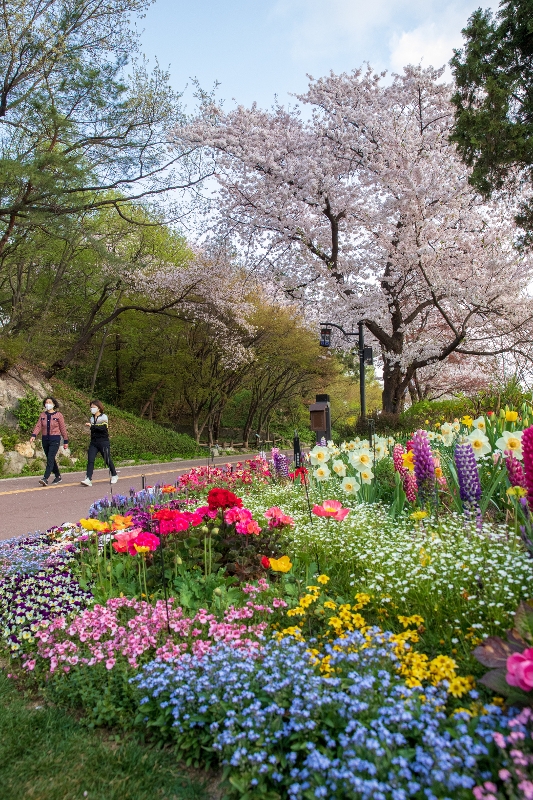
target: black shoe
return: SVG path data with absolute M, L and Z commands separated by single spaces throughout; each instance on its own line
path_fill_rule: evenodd
M 56 476 L 58 477 L 55 477 L 52 483 L 53 484 L 57 484 L 63 481 L 61 476 Z
M 42 486 L 47 486 L 48 484 L 48 480 L 43 478 L 42 477 L 39 481 L 39 484 Z

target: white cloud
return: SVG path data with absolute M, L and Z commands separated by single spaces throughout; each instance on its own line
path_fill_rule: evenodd
M 431 66 L 438 68 L 447 65 L 453 54 L 453 48 L 461 46 L 462 40 L 460 29 L 444 30 L 436 23 L 430 23 L 419 26 L 413 30 L 393 34 L 390 41 L 390 54 L 389 58 L 390 68 L 395 72 L 401 72 L 403 67 L 408 64 L 417 64 L 421 61 L 423 66 Z M 445 73 L 449 77 L 449 66 Z
M 471 13 L 481 4 L 479 0 L 276 0 L 272 9 L 271 19 L 276 19 L 284 25 L 289 38 L 292 60 L 311 66 L 312 62 L 323 64 L 326 59 L 333 63 L 346 61 L 347 56 L 352 59 L 352 67 L 358 67 L 365 59 L 378 68 L 386 67 L 398 71 L 407 63 L 417 63 L 423 58 L 423 65 L 443 66 L 453 56 L 453 48 L 462 45 L 461 31 Z M 496 0 L 480 0 L 483 7 L 498 5 Z

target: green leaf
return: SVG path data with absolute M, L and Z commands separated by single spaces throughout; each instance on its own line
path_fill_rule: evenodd
M 515 614 L 515 627 L 521 637 L 529 643 L 533 643 L 533 606 L 523 601 L 521 601 Z
M 499 694 L 506 696 L 508 696 L 512 689 L 507 683 L 505 679 L 506 669 L 494 669 L 484 675 L 479 681 L 481 683 Z

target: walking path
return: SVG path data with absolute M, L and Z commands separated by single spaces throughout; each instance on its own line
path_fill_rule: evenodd
M 173 483 L 177 477 L 195 466 L 204 466 L 208 463 L 206 458 L 157 464 L 148 464 L 137 466 L 118 467 L 119 479 L 111 488 L 107 469 L 94 470 L 92 487 L 81 486 L 80 482 L 85 476 L 84 472 L 64 473 L 62 483 L 41 488 L 38 484 L 39 476 L 6 479 L 0 481 L 0 540 L 22 535 L 37 530 L 43 530 L 67 522 L 76 522 L 87 514 L 90 505 L 99 498 L 109 494 L 112 487 L 114 494 L 129 494 L 129 488 L 142 489 L 142 474 L 146 476 L 147 487 L 156 483 Z M 254 458 L 253 454 L 215 458 L 215 465 L 234 463 L 247 458 Z

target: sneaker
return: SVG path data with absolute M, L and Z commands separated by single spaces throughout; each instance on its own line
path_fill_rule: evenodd
M 48 480 L 44 478 L 42 478 L 39 480 L 39 484 L 42 486 L 47 486 L 48 484 Z
M 85 479 L 81 481 L 81 485 L 88 486 L 92 486 L 92 480 L 86 477 Z
M 57 484 L 61 482 L 62 482 L 62 476 L 57 476 L 59 477 L 55 477 L 52 483 L 53 484 Z
M 113 484 L 117 483 L 118 479 L 118 475 L 113 475 L 115 476 L 111 476 L 110 483 Z

